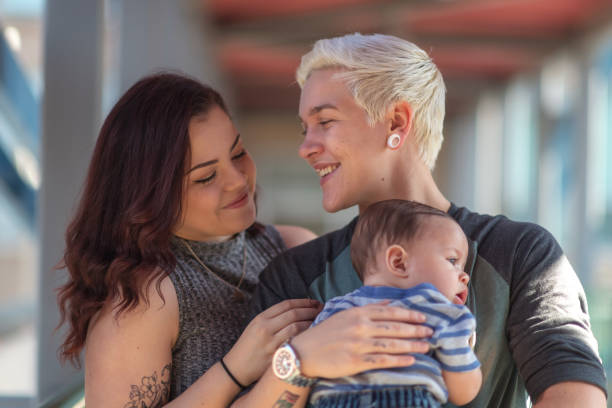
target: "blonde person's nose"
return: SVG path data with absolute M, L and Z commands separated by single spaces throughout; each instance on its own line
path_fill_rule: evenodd
M 315 156 L 323 151 L 323 146 L 318 137 L 312 132 L 305 131 L 304 139 L 299 148 L 298 152 L 301 157 L 306 160 Z
M 468 274 L 464 271 L 461 271 L 459 278 L 462 283 L 466 285 L 468 284 L 470 278 Z

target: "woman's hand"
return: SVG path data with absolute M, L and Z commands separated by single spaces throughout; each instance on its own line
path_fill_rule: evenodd
M 250 384 L 259 379 L 270 364 L 272 356 L 277 348 L 284 342 L 308 328 L 316 316 L 322 309 L 322 304 L 316 300 L 306 299 L 291 299 L 279 303 L 269 308 L 258 315 L 250 322 L 236 343 L 224 358 L 225 363 L 237 379 L 245 386 Z
M 302 374 L 306 376 L 315 377 L 334 378 L 352 375 L 367 370 L 412 365 L 415 358 L 404 353 L 422 353 L 428 351 L 429 343 L 417 340 L 431 335 L 433 330 L 420 324 L 425 322 L 425 316 L 418 312 L 399 307 L 387 306 L 384 302 L 361 307 L 357 307 L 339 312 L 315 327 L 307 330 L 294 338 L 291 343 L 300 357 Z

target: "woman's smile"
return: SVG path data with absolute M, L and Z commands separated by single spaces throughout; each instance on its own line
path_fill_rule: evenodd
M 249 193 L 250 192 L 246 191 L 240 194 L 236 199 L 227 205 L 222 208 L 225 209 L 235 209 L 240 208 L 244 206 L 248 203 L 249 199 Z

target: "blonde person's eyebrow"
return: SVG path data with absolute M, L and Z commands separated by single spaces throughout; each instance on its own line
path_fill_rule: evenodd
M 197 169 L 218 163 L 218 159 L 214 159 L 212 160 L 200 163 L 194 166 L 189 170 L 188 170 L 186 174 L 188 174 L 193 171 Z M 236 136 L 236 137 L 229 150 L 231 153 L 238 143 L 240 139 L 240 134 L 239 132 Z
M 328 109 L 332 109 L 337 111 L 338 109 L 335 105 L 328 103 L 324 103 L 326 104 L 319 105 L 314 107 L 309 110 L 308 115 L 309 116 L 311 116 L 323 110 Z M 298 114 L 298 120 L 299 118 L 300 122 L 304 123 L 304 121 Z
M 335 105 L 327 103 L 325 104 L 319 105 L 314 107 L 310 109 L 309 114 L 309 116 L 316 114 L 323 110 L 328 109 L 338 110 L 338 109 Z

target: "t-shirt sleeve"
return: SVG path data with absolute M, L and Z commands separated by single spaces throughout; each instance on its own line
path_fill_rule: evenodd
M 250 304 L 250 314 L 252 318 L 269 307 L 286 299 L 309 298 L 309 287 L 315 279 L 321 275 L 326 269 L 327 262 L 334 259 L 344 250 L 350 241 L 353 226 L 356 219 L 344 228 L 322 236 L 299 246 L 290 249 L 282 253 L 272 260 L 259 276 L 259 282 L 252 296 Z
M 524 230 L 517 245 L 513 261 L 513 273 L 511 277 L 510 308 L 507 320 L 507 331 L 511 352 L 531 397 L 535 401 L 544 390 L 557 383 L 567 381 L 578 381 L 592 384 L 602 388 L 606 393 L 606 380 L 601 361 L 598 355 L 596 340 L 591 330 L 585 293 L 577 276 L 559 245 L 549 232 L 539 226 L 530 224 L 530 228 Z
M 436 358 L 440 363 L 442 369 L 447 371 L 456 372 L 463 372 L 470 371 L 479 367 L 480 363 L 470 345 L 470 338 L 475 334 L 476 323 L 475 319 L 467 307 L 450 304 L 446 305 L 437 305 L 437 309 L 445 313 L 448 317 L 439 327 L 435 328 L 434 334 L 430 340 Z

